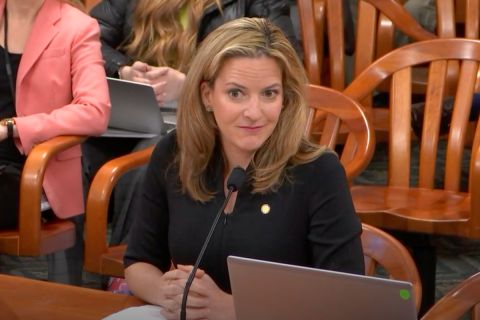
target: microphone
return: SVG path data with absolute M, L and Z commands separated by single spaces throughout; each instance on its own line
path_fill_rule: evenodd
M 180 318 L 182 320 L 186 320 L 186 305 L 188 294 L 197 270 L 212 236 L 220 217 L 224 210 L 233 192 L 237 191 L 243 184 L 245 180 L 246 176 L 245 170 L 240 167 L 235 167 L 231 172 L 228 178 L 227 182 L 227 186 L 228 192 L 226 198 L 216 216 L 210 229 L 199 254 L 192 270 L 187 280 L 182 298 Z

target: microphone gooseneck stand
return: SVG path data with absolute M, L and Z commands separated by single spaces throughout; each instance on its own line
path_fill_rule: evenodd
M 227 184 L 228 192 L 226 198 L 216 216 L 211 227 L 203 245 L 192 270 L 188 278 L 185 286 L 181 304 L 180 319 L 185 320 L 186 318 L 186 306 L 189 290 L 193 282 L 196 272 L 203 257 L 205 251 L 215 230 L 217 224 L 233 192 L 237 191 L 241 186 L 245 179 L 246 174 L 244 169 L 240 167 L 235 167 L 232 171 L 228 179 Z

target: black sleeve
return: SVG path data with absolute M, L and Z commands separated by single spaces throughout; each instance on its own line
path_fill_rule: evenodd
M 130 0 L 103 0 L 91 10 L 90 15 L 98 21 L 100 28 L 100 38 L 102 46 L 102 52 L 105 63 L 105 68 L 107 76 L 114 77 L 118 75 L 118 69 L 122 66 L 130 63 L 130 58 L 126 56 L 124 52 L 120 51 L 118 48 L 126 40 L 129 35 L 125 33 L 127 23 L 127 19 L 129 19 Z
M 271 21 L 282 30 L 291 43 L 295 49 L 299 57 L 303 56 L 302 50 L 298 40 L 295 34 L 292 22 L 290 15 L 290 1 L 286 0 L 252 0 L 246 16 L 251 17 L 262 17 L 267 18 Z
M 175 136 L 171 134 L 160 140 L 153 153 L 144 176 L 141 183 L 140 200 L 133 202 L 130 214 L 133 216 L 133 223 L 129 233 L 128 244 L 124 259 L 124 263 L 125 267 L 137 262 L 144 262 L 152 264 L 164 272 L 169 270 L 171 263 L 171 259 L 168 244 L 168 232 L 169 216 L 166 186 L 166 171 L 172 158 Z
M 313 260 L 315 267 L 350 273 L 364 274 L 364 260 L 361 242 L 361 223 L 355 211 L 343 167 L 335 154 L 331 153 L 326 153 L 313 162 L 316 179 L 311 180 L 312 189 L 309 198 L 309 211 L 311 215 L 310 224 L 309 240 L 312 246 Z

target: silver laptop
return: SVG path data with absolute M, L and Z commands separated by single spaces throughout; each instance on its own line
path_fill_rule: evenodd
M 412 287 L 410 283 L 401 281 L 356 275 L 277 263 L 233 256 L 228 256 L 227 261 L 237 320 L 289 320 L 293 319 L 312 320 L 326 319 L 331 320 L 363 319 L 376 320 L 409 320 L 417 319 Z
M 111 103 L 112 107 L 107 132 L 102 136 L 118 136 L 148 138 L 163 134 L 173 127 L 175 122 L 175 111 L 173 107 L 163 111 L 159 108 L 154 91 L 152 86 L 145 84 L 113 78 L 107 78 Z

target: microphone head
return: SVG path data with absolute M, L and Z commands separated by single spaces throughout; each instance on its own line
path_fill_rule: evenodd
M 237 191 L 243 184 L 246 178 L 246 173 L 244 169 L 240 167 L 235 167 L 231 172 L 228 178 L 227 183 L 227 188 L 233 192 Z

